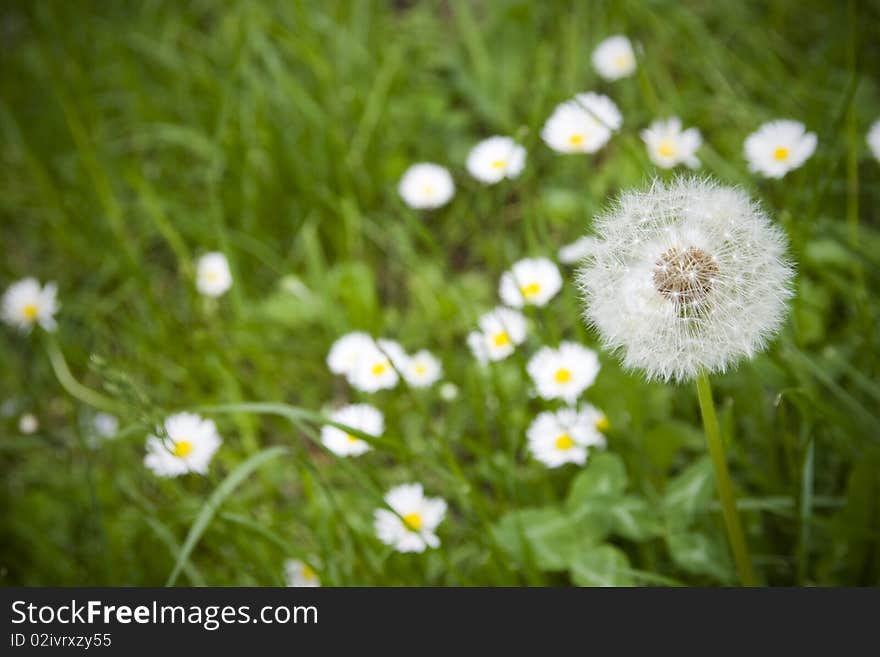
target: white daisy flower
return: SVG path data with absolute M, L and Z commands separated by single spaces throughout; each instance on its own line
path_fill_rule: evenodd
M 606 144 L 614 132 L 620 128 L 623 120 L 618 108 L 607 96 L 590 92 L 579 94 L 573 99 L 558 105 L 545 124 L 541 133 L 542 138 L 553 150 L 563 153 L 594 153 Z
M 163 423 L 164 435 L 150 435 L 147 439 L 147 453 L 143 463 L 158 476 L 169 477 L 177 476 L 190 472 L 205 474 L 212 458 L 222 441 L 212 420 L 203 418 L 194 413 L 182 412 L 167 417 Z
M 434 532 L 446 513 L 447 505 L 443 499 L 425 497 L 421 483 L 400 485 L 390 490 L 385 497 L 386 502 L 393 512 L 386 509 L 377 509 L 374 514 L 376 532 L 379 539 L 399 552 L 423 552 L 427 547 L 436 548 L 441 542 Z
M 504 273 L 500 279 L 499 294 L 503 303 L 514 308 L 520 308 L 526 305 L 544 306 L 558 293 L 562 286 L 562 278 L 558 268 L 552 261 L 546 258 L 528 258 L 516 262 L 509 271 Z
M 690 128 L 683 131 L 680 119 L 675 116 L 666 120 L 656 120 L 647 129 L 640 131 L 640 136 L 646 145 L 650 159 L 657 166 L 666 169 L 672 168 L 680 164 L 684 164 L 690 168 L 698 168 L 701 164 L 695 154 L 702 144 L 702 138 L 700 132 L 697 128 Z
M 347 375 L 354 369 L 361 355 L 375 348 L 375 343 L 371 336 L 364 332 L 357 331 L 346 334 L 337 339 L 330 348 L 326 361 L 329 369 L 333 374 Z
M 478 322 L 479 330 L 473 332 L 468 335 L 467 341 L 474 355 L 480 363 L 503 360 L 514 352 L 516 346 L 522 343 L 525 339 L 527 326 L 525 317 L 517 311 L 502 307 L 499 307 L 483 315 Z
M 880 119 L 879 119 L 873 123 L 867 135 L 867 142 L 872 153 L 875 158 L 880 162 Z
M 598 241 L 595 237 L 589 236 L 584 236 L 572 243 L 560 248 L 557 256 L 559 261 L 563 264 L 575 264 L 587 256 Z
M 769 178 L 781 178 L 788 172 L 801 166 L 815 151 L 817 140 L 815 133 L 806 133 L 804 124 L 791 120 L 777 120 L 763 124 L 758 130 L 747 137 L 744 144 L 744 150 L 750 171 L 759 173 Z
M 108 413 L 100 412 L 93 417 L 93 426 L 96 433 L 99 437 L 106 438 L 110 438 L 116 435 L 118 431 L 119 422 L 117 417 Z
M 494 184 L 505 178 L 512 179 L 518 177 L 524 168 L 526 157 L 526 149 L 510 138 L 501 136 L 493 136 L 478 143 L 469 153 L 466 165 L 469 172 L 476 179 L 486 184 Z
M 295 559 L 290 559 L 285 562 L 285 577 L 288 587 L 321 587 L 320 579 L 316 571 L 303 561 Z
M 32 434 L 38 431 L 40 425 L 36 416 L 30 413 L 22 414 L 19 419 L 18 426 L 19 432 L 26 435 Z
M 405 369 L 410 359 L 407 353 L 401 344 L 393 340 L 382 338 L 375 341 L 380 350 L 387 355 L 395 369 L 400 373 Z
M 625 35 L 615 35 L 605 39 L 596 47 L 592 54 L 593 67 L 602 78 L 611 81 L 631 76 L 636 71 L 636 57 L 631 42 Z
M 375 407 L 368 404 L 353 404 L 341 408 L 330 415 L 329 419 L 333 421 L 371 436 L 380 437 L 384 431 L 384 419 L 382 413 Z M 338 456 L 358 456 L 371 449 L 369 443 L 341 429 L 331 425 L 324 425 L 321 430 L 322 443 L 330 450 Z
M 593 225 L 601 241 L 578 274 L 585 305 L 585 319 L 597 329 L 606 347 L 621 352 L 624 366 L 644 370 L 649 379 L 689 380 L 701 370 L 723 372 L 744 357 L 752 357 L 780 327 L 786 315 L 786 301 L 791 295 L 792 266 L 786 256 L 787 240 L 783 232 L 772 224 L 766 214 L 741 191 L 696 178 L 682 178 L 668 185 L 657 182 L 647 191 L 623 193 L 612 210 L 597 218 Z
M 408 385 L 419 388 L 431 386 L 442 377 L 442 366 L 439 360 L 427 350 L 422 350 L 409 357 L 401 370 L 404 378 Z
M 35 324 L 39 324 L 45 331 L 54 331 L 57 326 L 54 316 L 57 312 L 59 307 L 57 300 L 57 287 L 55 283 L 48 283 L 42 287 L 36 278 L 26 278 L 10 285 L 5 292 L 2 299 L 2 317 L 5 322 L 25 333 L 29 332 Z
M 400 181 L 398 188 L 399 195 L 408 206 L 415 209 L 431 209 L 441 207 L 451 200 L 455 191 L 454 182 L 448 170 L 442 166 L 432 163 L 418 163 L 407 169 Z
M 382 389 L 389 389 L 395 387 L 399 380 L 398 372 L 387 353 L 374 344 L 371 348 L 365 349 L 358 359 L 355 365 L 347 375 L 349 383 L 356 388 L 364 392 L 375 392 Z
M 600 369 L 599 361 L 595 352 L 574 342 L 562 342 L 557 350 L 545 346 L 535 353 L 527 365 L 527 371 L 536 386 L 537 394 L 544 399 L 561 399 L 572 405 L 584 390 L 593 384 Z
M 585 464 L 590 448 L 605 447 L 606 443 L 605 438 L 598 427 L 605 425 L 604 415 L 590 405 L 584 404 L 580 410 L 566 408 L 553 412 L 542 412 L 533 420 L 526 433 L 530 452 L 538 460 L 552 469 L 568 463 Z
M 232 277 L 227 258 L 222 252 L 209 252 L 200 257 L 197 263 L 196 286 L 198 291 L 205 296 L 214 297 L 219 297 L 229 290 L 232 284 Z
M 439 393 L 441 398 L 445 401 L 449 402 L 453 401 L 458 397 L 459 391 L 458 386 L 451 382 L 445 382 L 440 386 Z

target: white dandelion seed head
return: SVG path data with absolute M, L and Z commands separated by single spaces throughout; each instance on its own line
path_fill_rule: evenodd
M 329 369 L 333 374 L 347 375 L 353 370 L 362 355 L 375 348 L 375 343 L 372 337 L 365 332 L 355 331 L 342 336 L 335 341 L 329 350 L 326 361 Z
M 467 338 L 467 342 L 477 360 L 482 364 L 492 361 L 503 360 L 512 354 L 517 346 L 525 340 L 527 329 L 527 323 L 525 317 L 518 311 L 503 307 L 498 307 L 493 310 L 481 316 L 478 322 L 479 330 L 470 333 Z
M 545 123 L 541 133 L 542 138 L 549 147 L 560 153 L 594 153 L 603 147 L 611 137 L 613 133 L 621 127 L 623 120 L 621 113 L 612 100 L 604 95 L 589 92 L 580 94 L 573 99 L 558 105 Z
M 869 147 L 875 159 L 880 160 L 880 119 L 877 119 L 872 125 L 867 135 L 866 139 Z
M 144 464 L 158 476 L 167 477 L 177 476 L 190 472 L 205 474 L 211 460 L 222 441 L 212 420 L 203 418 L 195 413 L 182 412 L 167 417 L 163 423 L 164 435 L 148 435 Z
M 384 431 L 384 418 L 380 410 L 369 404 L 352 404 L 341 408 L 332 413 L 329 419 L 345 426 L 362 432 L 370 436 L 379 437 Z M 339 428 L 331 425 L 324 425 L 321 430 L 321 438 L 323 445 L 338 456 L 358 456 L 370 450 L 371 446 L 366 441 Z
M 606 443 L 604 436 L 597 427 L 604 419 L 604 414 L 587 404 L 583 404 L 580 409 L 564 408 L 554 412 L 541 412 L 533 421 L 526 431 L 529 450 L 536 459 L 552 469 L 568 463 L 585 464 L 591 448 L 603 448 Z
M 455 191 L 454 182 L 449 172 L 445 167 L 432 163 L 417 163 L 408 168 L 399 182 L 398 191 L 403 201 L 410 207 L 416 209 L 431 209 L 441 207 L 451 200 Z
M 25 413 L 19 417 L 18 428 L 20 433 L 26 435 L 32 434 L 38 431 L 40 426 L 38 418 L 33 413 Z
M 211 252 L 203 255 L 199 258 L 197 263 L 196 286 L 198 291 L 205 296 L 218 297 L 226 293 L 232 285 L 232 277 L 227 258 L 222 252 Z
M 297 559 L 290 559 L 285 562 L 285 578 L 288 587 L 321 587 L 320 579 L 316 571 L 306 563 Z
M 596 219 L 593 226 L 601 240 L 577 275 L 584 301 L 586 321 L 598 330 L 605 347 L 620 353 L 625 367 L 643 370 L 649 379 L 685 381 L 694 377 L 699 371 L 722 372 L 759 351 L 778 330 L 785 318 L 794 270 L 786 255 L 787 239 L 782 231 L 771 223 L 766 213 L 741 190 L 719 185 L 707 179 L 685 177 L 666 185 L 656 181 L 648 190 L 623 193 L 611 210 Z
M 560 248 L 557 255 L 558 260 L 563 264 L 569 265 L 577 263 L 587 256 L 598 242 L 596 238 L 592 236 L 583 236 L 574 242 Z
M 807 133 L 804 124 L 793 120 L 776 120 L 764 124 L 756 131 L 747 137 L 744 143 L 744 153 L 750 171 L 759 173 L 768 178 L 781 178 L 788 172 L 801 166 L 814 153 L 817 143 L 816 133 Z
M 394 353 L 390 354 L 375 343 L 361 353 L 352 369 L 347 374 L 348 382 L 359 391 L 371 393 L 379 390 L 394 388 L 399 380 L 399 374 L 391 358 L 405 357 L 405 353 L 399 354 L 390 341 L 382 340 L 386 348 Z
M 442 376 L 443 372 L 441 362 L 430 352 L 426 350 L 420 350 L 408 358 L 400 370 L 407 384 L 413 387 L 418 388 L 429 387 L 439 380 Z
M 505 272 L 501 277 L 499 287 L 499 295 L 503 303 L 514 308 L 520 308 L 525 305 L 544 306 L 559 292 L 562 286 L 562 278 L 557 265 L 547 258 L 528 258 L 516 262 L 509 271 Z
M 668 169 L 683 164 L 690 168 L 699 168 L 700 162 L 695 154 L 702 144 L 702 138 L 700 132 L 697 128 L 690 128 L 683 131 L 680 119 L 675 116 L 666 120 L 656 120 L 648 128 L 641 131 L 640 135 L 647 148 L 650 159 L 658 167 Z
M 505 178 L 513 179 L 519 176 L 525 166 L 526 156 L 526 151 L 524 147 L 516 143 L 512 138 L 501 136 L 493 136 L 482 141 L 472 148 L 467 158 L 466 166 L 469 173 L 476 179 L 488 185 L 494 184 Z
M 543 347 L 534 354 L 528 363 L 527 371 L 535 385 L 538 396 L 547 400 L 560 399 L 571 405 L 575 403 L 577 399 L 587 388 L 593 384 L 600 369 L 598 358 L 595 352 L 579 344 L 572 342 L 562 342 L 558 348 Z
M 447 508 L 446 502 L 442 499 L 425 497 L 421 483 L 399 485 L 393 488 L 385 495 L 385 501 L 393 511 L 386 509 L 377 509 L 374 513 L 374 524 L 376 533 L 379 540 L 400 552 L 423 552 L 427 547 L 436 548 L 441 544 L 435 532 L 439 524 L 444 518 Z
M 57 300 L 57 285 L 51 282 L 42 287 L 36 278 L 26 278 L 11 284 L 4 293 L 0 313 L 4 322 L 24 333 L 28 333 L 37 324 L 47 331 L 55 331 L 57 323 L 54 317 L 58 310 L 59 304 Z
M 598 44 L 592 54 L 592 64 L 597 73 L 605 80 L 612 81 L 630 76 L 635 72 L 637 63 L 636 58 L 631 42 L 626 36 L 616 35 L 607 38 Z

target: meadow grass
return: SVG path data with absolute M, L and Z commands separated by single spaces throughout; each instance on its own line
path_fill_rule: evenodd
M 58 282 L 61 307 L 57 334 L 0 332 L 0 390 L 7 403 L 1 442 L 0 582 L 6 584 L 281 585 L 285 558 L 299 557 L 316 566 L 325 585 L 730 584 L 736 581 L 701 429 L 694 386 L 650 384 L 601 352 L 602 370 L 585 397 L 610 419 L 607 450 L 583 466 L 550 470 L 527 455 L 524 429 L 546 404 L 530 395 L 524 362 L 539 346 L 569 339 L 597 348 L 597 335 L 584 327 L 570 267 L 559 298 L 527 313 L 535 327 L 513 357 L 480 369 L 464 341 L 479 316 L 496 305 L 499 275 L 524 256 L 546 256 L 589 231 L 592 218 L 620 191 L 673 175 L 652 166 L 637 132 L 656 118 L 677 115 L 703 132 L 703 171 L 745 189 L 764 205 L 789 235 L 798 273 L 790 319 L 768 352 L 713 381 L 720 425 L 754 563 L 762 581 L 774 585 L 877 585 L 880 581 L 880 230 L 880 164 L 868 152 L 864 134 L 880 114 L 877 2 L 421 2 L 231 2 L 11 2 L 1 8 L 2 64 L 0 223 L 3 249 L 0 288 L 28 275 Z M 435 388 L 359 393 L 328 371 L 324 357 L 335 338 L 357 328 L 437 353 L 460 396 L 445 402 Z M 224 442 L 206 475 L 160 480 L 143 466 L 144 438 L 167 412 L 193 409 L 216 420 Z M 442 546 L 420 555 L 395 554 L 375 538 L 371 516 L 389 486 L 415 480 L 451 506 L 439 530 Z M 591 88 L 613 97 L 624 116 L 623 129 L 595 156 L 559 156 L 540 141 L 540 127 L 557 103 Z M 741 144 L 762 122 L 784 116 L 801 121 L 820 138 L 814 157 L 782 180 L 763 180 L 747 171 Z M 356 459 L 337 459 L 318 444 L 322 413 L 350 401 L 369 401 L 385 412 L 386 432 L 374 451 Z M 467 176 L 463 163 L 472 144 L 492 134 L 514 135 L 529 151 L 523 176 L 488 188 Z M 396 183 L 408 165 L 426 159 L 451 167 L 458 191 L 448 207 L 414 212 L 397 198 Z M 642 45 L 637 75 L 609 84 L 592 71 L 589 55 L 600 39 L 621 32 Z M 228 255 L 235 282 L 228 296 L 207 300 L 194 291 L 194 258 L 215 249 Z M 91 419 L 101 406 L 120 416 L 120 436 L 97 444 Z M 37 434 L 20 436 L 17 417 L 28 410 L 41 420 Z

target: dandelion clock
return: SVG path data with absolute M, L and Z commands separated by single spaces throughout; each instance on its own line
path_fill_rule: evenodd
M 585 305 L 585 320 L 597 330 L 605 347 L 619 354 L 625 367 L 642 371 L 648 379 L 682 382 L 696 379 L 702 414 L 732 548 L 742 581 L 749 584 L 755 583 L 735 505 L 711 395 L 708 374 L 725 371 L 762 350 L 784 321 L 794 270 L 786 255 L 787 238 L 744 192 L 700 178 L 687 177 L 666 185 L 656 182 L 646 191 L 624 193 L 610 211 L 596 219 L 594 226 L 599 241 L 591 250 L 577 276 Z

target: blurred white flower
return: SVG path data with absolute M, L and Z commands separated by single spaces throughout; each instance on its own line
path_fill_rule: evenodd
M 817 140 L 815 133 L 806 133 L 804 124 L 791 120 L 777 120 L 763 124 L 758 130 L 747 137 L 744 144 L 744 150 L 750 171 L 760 173 L 767 178 L 781 178 L 788 172 L 801 166 L 815 151 Z
M 376 343 L 381 351 L 387 355 L 395 369 L 400 373 L 405 369 L 409 361 L 409 357 L 402 345 L 396 341 L 384 338 L 379 338 Z
M 205 474 L 212 458 L 222 441 L 212 420 L 203 418 L 194 413 L 182 412 L 167 417 L 163 423 L 164 435 L 149 435 L 146 442 L 147 453 L 143 463 L 158 476 L 169 477 L 177 476 L 190 472 Z
M 558 260 L 564 264 L 575 264 L 584 258 L 594 247 L 598 241 L 595 237 L 589 236 L 583 236 L 574 242 L 560 248 L 558 252 Z
M 442 366 L 439 360 L 427 350 L 421 350 L 407 359 L 400 371 L 408 385 L 419 388 L 431 386 L 442 377 Z
M 434 532 L 446 514 L 447 505 L 443 499 L 425 497 L 421 483 L 401 485 L 391 489 L 385 497 L 385 501 L 394 512 L 384 509 L 377 509 L 374 514 L 376 532 L 379 539 L 399 552 L 422 552 L 428 547 L 437 548 L 441 542 Z
M 398 192 L 405 203 L 410 207 L 416 209 L 429 209 L 441 207 L 450 201 L 455 191 L 454 183 L 448 169 L 433 163 L 419 163 L 411 166 L 404 174 L 399 183 Z
M 371 436 L 377 437 L 381 436 L 384 430 L 384 419 L 382 413 L 376 408 L 368 404 L 353 404 L 341 408 L 331 414 L 328 419 Z M 358 456 L 370 450 L 371 446 L 365 441 L 341 429 L 331 425 L 324 425 L 321 430 L 322 443 L 331 451 L 339 456 Z
M 335 374 L 347 375 L 354 369 L 361 355 L 375 348 L 375 343 L 371 336 L 364 332 L 357 331 L 346 334 L 337 339 L 330 348 L 327 358 L 327 365 L 331 372 Z
M 867 142 L 874 157 L 880 162 L 880 119 L 879 119 L 873 123 L 867 135 Z
M 525 317 L 517 311 L 502 307 L 499 307 L 483 315 L 478 322 L 479 330 L 468 334 L 467 342 L 478 361 L 484 364 L 490 361 L 500 361 L 513 353 L 516 346 L 522 343 L 525 339 L 527 326 Z
M 603 414 L 588 404 L 583 404 L 580 409 L 566 408 L 553 412 L 542 412 L 536 417 L 527 430 L 527 435 L 529 450 L 535 458 L 549 467 L 554 468 L 569 463 L 582 464 L 586 462 L 590 448 L 604 447 L 606 443 L 605 438 L 598 427 L 606 424 Z
M 440 386 L 439 393 L 441 398 L 445 401 L 449 402 L 453 401 L 458 397 L 459 391 L 458 386 L 451 382 L 445 382 Z
M 209 252 L 200 257 L 197 263 L 196 287 L 199 292 L 205 296 L 214 297 L 219 297 L 229 290 L 232 284 L 232 276 L 226 256 L 219 252 Z
M 116 435 L 118 431 L 119 422 L 117 417 L 108 413 L 100 412 L 93 417 L 93 426 L 96 433 L 99 437 L 106 438 L 110 438 Z
M 316 571 L 303 561 L 295 559 L 290 559 L 285 562 L 285 577 L 288 587 L 321 587 L 320 579 Z
M 514 308 L 520 308 L 525 305 L 544 306 L 558 293 L 562 285 L 562 278 L 558 268 L 552 261 L 546 258 L 527 258 L 516 262 L 509 271 L 502 274 L 499 286 L 499 295 L 503 303 Z
M 572 342 L 562 342 L 557 350 L 544 346 L 533 355 L 527 366 L 527 371 L 536 386 L 537 394 L 544 399 L 561 399 L 572 405 L 584 390 L 593 384 L 600 369 L 599 361 L 595 352 L 579 344 Z
M 20 433 L 27 435 L 35 433 L 39 428 L 39 422 L 36 416 L 30 413 L 25 413 L 19 417 L 18 428 Z
M 594 229 L 601 240 L 579 272 L 579 283 L 585 303 L 585 319 L 598 330 L 605 347 L 621 352 L 624 366 L 644 370 L 649 379 L 690 380 L 701 370 L 723 372 L 744 357 L 752 357 L 780 327 L 786 315 L 786 301 L 791 295 L 792 266 L 786 256 L 787 238 L 744 192 L 697 178 L 680 178 L 668 186 L 656 181 L 649 190 L 624 193 L 610 211 L 594 220 Z
M 395 387 L 399 380 L 399 376 L 387 353 L 374 343 L 371 348 L 367 348 L 359 357 L 353 368 L 349 371 L 347 377 L 350 384 L 361 391 L 371 393 L 383 389 L 389 389 Z
M 525 148 L 518 144 L 511 138 L 502 136 L 493 136 L 478 143 L 469 153 L 466 165 L 469 172 L 476 179 L 486 184 L 494 184 L 505 178 L 517 178 L 524 168 L 526 157 Z
M 621 127 L 623 119 L 616 105 L 607 96 L 590 92 L 579 94 L 573 99 L 558 105 L 543 127 L 541 135 L 546 144 L 558 153 L 594 153 L 606 144 L 614 132 Z
M 2 299 L 2 317 L 5 322 L 25 333 L 29 332 L 35 324 L 39 324 L 45 331 L 54 331 L 57 325 L 54 317 L 59 307 L 57 300 L 57 287 L 55 283 L 48 283 L 42 287 L 36 278 L 25 278 L 10 285 L 5 292 Z
M 625 35 L 615 35 L 605 39 L 596 47 L 592 54 L 593 67 L 602 78 L 611 81 L 630 76 L 636 71 L 636 57 L 631 42 Z
M 700 132 L 697 128 L 690 128 L 683 131 L 680 119 L 675 116 L 666 120 L 656 120 L 648 128 L 641 131 L 640 136 L 646 145 L 650 159 L 657 166 L 666 169 L 672 168 L 680 164 L 684 164 L 691 168 L 699 168 L 700 162 L 695 154 L 702 144 L 702 138 Z

